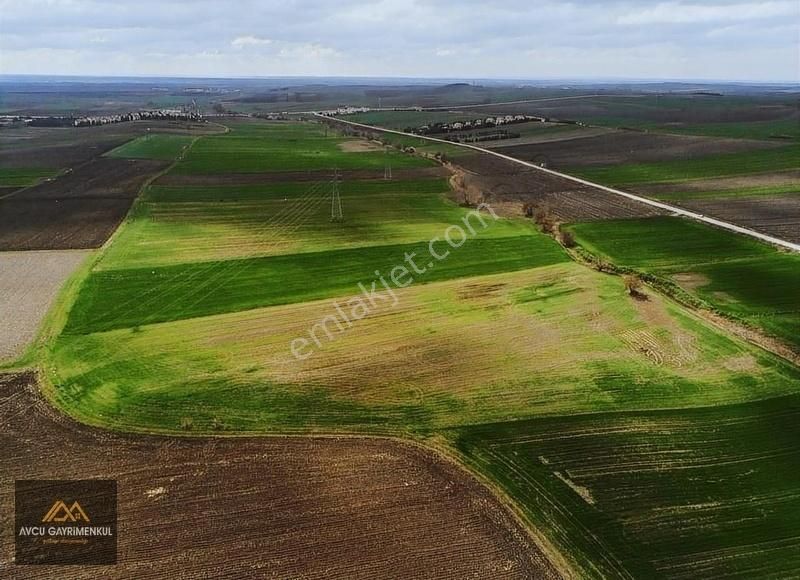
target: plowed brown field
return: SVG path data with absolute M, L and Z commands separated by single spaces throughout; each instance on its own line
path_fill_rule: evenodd
M 0 574 L 27 579 L 65 572 L 63 568 L 13 565 L 13 480 L 109 478 L 118 480 L 119 540 L 117 567 L 71 567 L 69 577 L 162 578 L 192 577 L 221 578 L 554 578 L 559 576 L 527 534 L 488 491 L 462 471 L 432 453 L 407 444 L 382 439 L 277 437 L 273 438 L 176 438 L 115 434 L 78 424 L 54 411 L 39 397 L 32 375 L 0 375 L 0 511 Z

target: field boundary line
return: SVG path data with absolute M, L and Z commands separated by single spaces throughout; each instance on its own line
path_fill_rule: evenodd
M 646 205 L 670 212 L 675 215 L 701 222 L 743 235 L 755 238 L 761 241 L 796 252 L 800 252 L 800 244 L 794 243 L 725 221 L 658 201 L 606 186 L 574 176 L 547 168 L 494 151 L 469 144 L 455 142 L 428 136 L 423 136 L 396 130 L 383 128 L 328 116 L 318 113 L 313 113 L 317 118 L 330 120 L 370 130 L 388 133 L 440 143 L 472 150 L 497 157 L 538 171 L 633 200 Z

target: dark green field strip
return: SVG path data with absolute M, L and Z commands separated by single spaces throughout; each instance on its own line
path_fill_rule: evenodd
M 742 405 L 686 410 L 588 415 L 469 427 L 455 432 L 455 444 L 473 466 L 498 483 L 514 498 L 535 526 L 578 564 L 582 576 L 673 578 L 791 577 L 800 569 L 800 397 L 793 396 Z
M 755 257 L 769 257 L 776 254 L 775 250 L 754 240 L 681 218 L 667 217 L 654 217 L 642 219 L 620 220 L 607 220 L 574 224 L 567 227 L 578 237 L 581 244 L 591 251 L 605 256 L 622 265 L 646 269 L 665 269 L 677 271 L 699 264 Z
M 359 293 L 358 283 L 363 282 L 368 288 L 376 277 L 376 269 L 385 275 L 396 265 L 403 265 L 405 253 L 417 253 L 419 266 L 424 267 L 432 260 L 426 243 L 420 243 L 356 248 L 341 250 L 164 267 L 93 272 L 86 281 L 71 312 L 64 333 L 82 334 L 270 306 Z M 550 239 L 540 234 L 506 238 L 473 238 L 416 279 L 419 284 L 461 277 L 507 272 L 553 264 L 569 260 L 562 249 Z M 438 242 L 437 251 L 448 249 L 445 242 Z
M 27 168 L 10 168 L 0 167 L 0 187 L 23 187 L 34 184 L 41 179 L 54 176 L 59 173 L 59 169 Z
M 665 276 L 686 273 L 696 276 L 696 280 L 685 287 L 723 312 L 737 316 L 800 348 L 800 255 L 779 251 L 754 240 L 679 218 L 657 217 L 644 219 L 595 222 L 569 225 L 579 243 L 591 252 L 604 257 L 617 264 Z
M 158 134 L 149 134 L 128 142 L 104 154 L 110 157 L 131 158 L 161 159 L 165 160 L 174 159 L 192 142 L 193 137 L 184 135 Z
M 695 270 L 711 281 L 707 284 L 697 288 L 696 292 L 704 299 L 725 312 L 732 313 L 780 337 L 800 351 L 800 255 L 777 253 L 773 257 L 704 265 Z
M 800 145 L 790 146 L 759 150 L 653 163 L 630 164 L 591 168 L 584 167 L 568 169 L 564 171 L 605 185 L 622 186 L 640 183 L 677 182 L 685 180 L 762 173 L 800 168 Z
M 244 201 L 267 199 L 293 198 L 307 193 L 315 183 L 287 182 L 247 185 L 225 186 L 153 186 L 148 189 L 145 200 L 155 202 L 211 202 Z M 442 178 L 394 181 L 362 180 L 343 181 L 338 185 L 341 195 L 364 195 L 384 193 L 413 194 L 436 194 L 446 192 L 450 189 L 447 180 Z
M 795 184 L 791 184 L 776 186 L 769 186 L 731 189 L 700 191 L 679 191 L 653 194 L 649 193 L 646 196 L 658 200 L 669 201 L 722 199 L 742 197 L 754 197 L 789 196 L 793 195 L 800 196 L 800 180 Z

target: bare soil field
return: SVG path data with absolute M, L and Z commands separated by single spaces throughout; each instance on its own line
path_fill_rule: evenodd
M 35 167 L 58 168 L 71 167 L 90 160 L 126 142 L 146 133 L 149 127 L 152 132 L 186 134 L 199 134 L 219 132 L 220 128 L 214 125 L 178 122 L 154 121 L 143 121 L 131 123 L 121 123 L 94 127 L 64 128 L 27 127 L 8 129 L 4 129 L 0 135 L 0 167 Z
M 599 136 L 614 132 L 614 129 L 599 127 L 585 127 L 572 130 L 556 132 L 549 132 L 538 135 L 534 133 L 511 139 L 481 142 L 479 146 L 489 149 L 499 149 L 505 147 L 518 146 L 536 144 L 551 143 Z
M 67 479 L 108 478 L 118 480 L 119 543 L 117 567 L 82 567 L 69 570 L 72 577 L 159 578 L 169 577 L 284 578 L 555 578 L 560 577 L 528 535 L 488 491 L 461 470 L 429 452 L 396 441 L 359 438 L 272 437 L 268 438 L 178 438 L 118 434 L 80 425 L 56 412 L 40 397 L 32 374 L 0 375 L 0 484 L 0 523 L 5 531 L 0 537 L 0 575 L 9 570 L 15 578 L 34 578 L 63 572 L 63 568 L 13 566 L 13 556 L 13 490 L 13 479 Z
M 332 171 L 291 171 L 259 173 L 191 174 L 168 173 L 155 181 L 155 185 L 172 186 L 211 186 L 240 185 L 283 182 L 305 182 L 324 181 L 332 178 Z M 393 169 L 392 174 L 394 179 L 401 180 L 408 180 L 450 176 L 448 171 L 444 167 L 434 167 L 399 169 Z M 371 180 L 384 178 L 384 170 L 339 170 L 340 179 L 347 180 Z
M 458 166 L 464 170 L 456 179 L 456 189 L 466 191 L 471 200 L 483 199 L 504 213 L 519 216 L 525 203 L 548 207 L 559 220 L 566 222 L 602 219 L 645 217 L 659 215 L 660 211 L 656 208 L 597 189 L 554 176 L 488 155 L 479 154 L 458 158 Z
M 96 248 L 103 244 L 125 217 L 131 204 L 131 199 L 72 199 L 44 201 L 39 199 L 17 199 L 13 197 L 0 201 L 0 251 L 21 250 L 83 249 Z
M 0 318 L 3 322 L 0 337 L 0 360 L 9 360 L 21 355 L 29 343 L 34 339 L 40 323 L 65 280 L 90 253 L 82 251 L 45 251 L 43 252 L 0 252 Z
M 800 196 L 779 196 L 762 196 L 710 199 L 680 200 L 676 204 L 703 214 L 712 215 L 716 218 L 732 222 L 795 243 L 800 243 Z
M 136 197 L 141 187 L 148 178 L 167 167 L 169 163 L 164 161 L 141 159 L 124 159 L 100 157 L 79 166 L 54 179 L 36 185 L 14 195 L 14 199 L 62 200 L 84 198 L 125 199 L 131 200 Z
M 527 161 L 545 162 L 548 167 L 559 168 L 654 162 L 675 159 L 690 159 L 704 156 L 778 147 L 784 144 L 752 140 L 717 138 L 622 131 L 616 131 L 597 136 L 564 140 L 555 142 L 495 148 L 498 152 Z
M 99 158 L 90 161 L 56 178 L 11 194 L 0 200 L 0 250 L 83 249 L 100 247 L 123 219 L 145 181 L 169 164 L 161 161 Z

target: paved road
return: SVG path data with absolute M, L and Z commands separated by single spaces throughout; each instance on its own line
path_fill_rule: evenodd
M 800 253 L 800 244 L 794 243 L 758 232 L 744 227 L 668 204 L 653 200 L 586 180 L 505 155 L 501 153 L 469 144 L 457 143 L 438 138 L 418 135 L 395 130 L 382 128 L 346 120 L 339 118 L 333 118 L 337 121 L 362 128 L 427 140 L 474 150 L 483 153 L 504 159 L 508 161 L 581 184 L 589 186 L 651 206 L 668 211 L 674 214 L 755 238 L 773 245 L 791 250 Z M 317 117 L 330 118 L 322 115 L 315 113 Z

